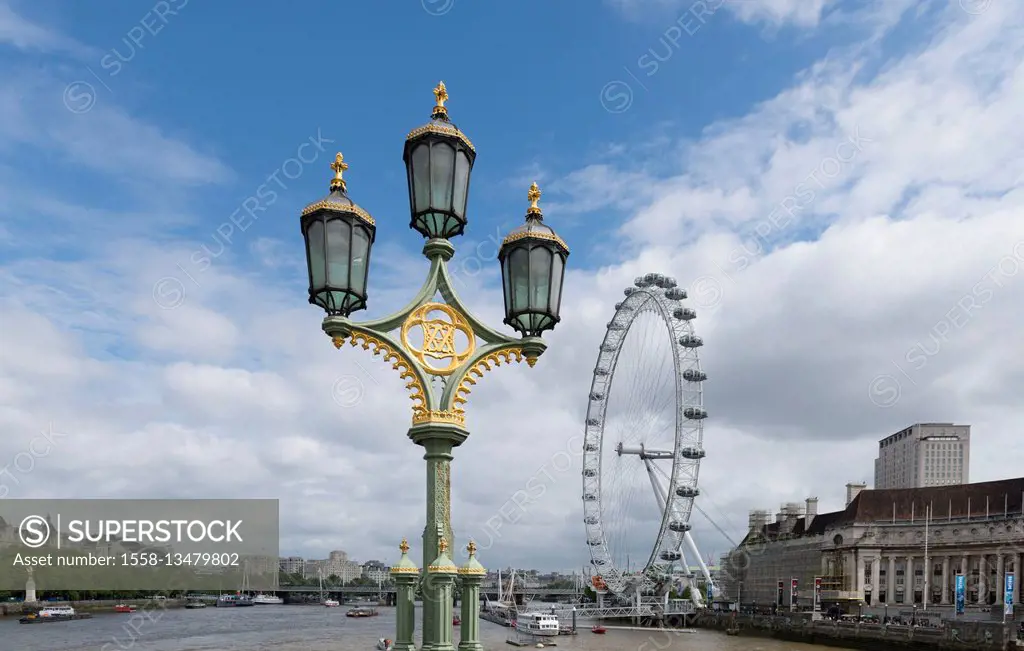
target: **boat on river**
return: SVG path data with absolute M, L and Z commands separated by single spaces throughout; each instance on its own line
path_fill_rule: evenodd
M 241 594 L 231 595 L 228 594 L 219 596 L 216 603 L 216 607 L 246 607 L 253 606 L 254 603 L 251 597 L 247 595 Z
M 284 604 L 283 598 L 270 594 L 259 593 L 253 597 L 253 601 L 254 605 L 280 605 Z
M 73 607 L 69 606 L 52 606 L 41 609 L 38 613 L 31 613 L 19 619 L 19 623 L 23 624 L 46 623 L 86 619 L 90 619 L 93 615 L 86 613 L 77 613 Z
M 541 636 L 546 637 L 559 635 L 560 629 L 560 624 L 557 615 L 546 613 L 524 613 L 517 616 L 516 625 L 516 630 L 520 632 L 536 636 Z
M 502 578 L 502 571 L 498 570 L 498 581 L 499 597 L 497 601 L 491 601 L 484 595 L 485 602 L 479 618 L 502 626 L 515 628 L 518 611 L 514 591 L 516 580 L 516 574 L 513 570 L 507 584 Z

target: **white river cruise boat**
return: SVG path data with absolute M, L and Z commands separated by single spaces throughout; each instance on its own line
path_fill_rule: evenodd
M 525 613 L 517 615 L 516 626 L 517 632 L 538 636 L 555 636 L 559 635 L 560 625 L 558 617 L 554 614 L 540 613 Z
M 274 595 L 270 595 L 262 593 L 259 593 L 252 598 L 253 604 L 256 605 L 280 605 L 284 603 L 283 598 Z
M 43 608 L 39 611 L 38 616 L 43 618 L 48 617 L 70 618 L 75 616 L 76 612 L 74 608 L 70 606 L 52 606 Z

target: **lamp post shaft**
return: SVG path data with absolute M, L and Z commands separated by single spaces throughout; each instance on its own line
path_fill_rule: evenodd
M 441 554 L 440 541 L 444 537 L 448 549 L 455 548 L 450 514 L 451 496 L 450 490 L 452 450 L 468 437 L 468 432 L 457 426 L 441 423 L 424 423 L 410 428 L 408 437 L 425 449 L 427 491 L 425 528 L 423 534 L 423 566 L 427 567 Z M 453 651 L 452 593 L 449 584 L 429 573 L 424 575 L 424 582 L 422 586 L 423 606 L 423 633 L 422 648 L 431 651 Z

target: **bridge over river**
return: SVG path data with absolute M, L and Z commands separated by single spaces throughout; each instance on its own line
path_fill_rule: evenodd
M 692 615 L 695 611 L 693 604 L 687 600 L 677 600 L 643 598 L 633 605 L 599 603 L 595 604 L 584 604 L 573 598 L 574 603 L 558 606 L 551 604 L 552 612 L 567 625 L 575 617 L 587 619 L 620 618 L 654 618 L 667 617 L 670 624 L 678 616 Z M 282 586 L 264 594 L 275 594 L 282 597 L 287 603 L 302 602 L 308 603 L 310 594 L 318 596 L 322 591 L 325 596 L 338 597 L 343 600 L 347 597 L 370 597 L 379 596 L 389 605 L 394 605 L 396 598 L 395 586 L 329 586 L 309 585 L 305 586 Z M 570 588 L 518 588 L 514 593 L 516 603 L 521 605 L 533 599 L 544 601 L 563 601 L 580 595 L 578 590 Z M 481 593 L 494 602 L 500 598 L 498 585 L 482 586 Z M 218 595 L 204 594 L 191 594 L 188 598 L 216 601 Z
M 332 595 L 370 596 L 382 594 L 386 595 L 395 593 L 395 586 L 390 586 L 323 586 L 323 592 Z M 570 597 L 581 595 L 578 590 L 571 588 L 525 588 L 517 587 L 514 593 L 517 602 L 521 602 L 523 598 Z M 320 593 L 321 587 L 317 585 L 310 585 L 306 586 L 282 586 L 273 591 L 282 596 L 289 593 Z M 495 601 L 499 599 L 499 589 L 497 585 L 481 586 L 481 595 Z

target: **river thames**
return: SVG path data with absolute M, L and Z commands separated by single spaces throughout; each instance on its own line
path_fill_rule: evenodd
M 345 617 L 346 607 L 328 609 L 320 606 L 257 606 L 244 608 L 186 610 L 177 609 L 134 614 L 136 632 L 129 623 L 132 614 L 97 614 L 92 619 L 48 624 L 22 625 L 13 616 L 0 620 L 0 647 L 5 651 L 118 651 L 131 649 L 147 651 L 373 651 L 379 637 L 393 638 L 395 627 L 394 608 L 381 608 L 379 617 L 361 619 Z M 659 651 L 681 649 L 708 651 L 819 651 L 826 647 L 752 638 L 730 637 L 718 632 L 624 631 L 610 630 L 603 636 L 591 633 L 587 624 L 580 623 L 580 635 L 556 637 L 556 649 L 598 651 Z M 488 622 L 481 622 L 481 637 L 486 649 L 515 649 L 504 642 L 513 631 Z

